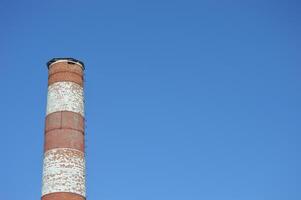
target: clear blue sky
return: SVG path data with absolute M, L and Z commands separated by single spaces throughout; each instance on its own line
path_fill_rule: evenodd
M 43 135 L 47 88 L 47 70 L 45 64 L 50 58 L 69 56 L 85 61 L 86 67 L 87 164 L 87 188 L 88 200 L 274 200 L 301 200 L 301 194 L 301 146 L 301 105 L 301 39 L 301 3 L 296 0 L 203 1 L 191 0 L 167 0 L 135 1 L 131 0 L 91 1 L 76 0 L 24 1 L 2 0 L 0 8 L 0 41 L 1 127 L 1 165 L 0 198 L 8 200 L 39 199 L 41 194 Z

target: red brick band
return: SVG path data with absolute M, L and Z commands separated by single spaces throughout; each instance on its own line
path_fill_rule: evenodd
M 62 192 L 56 192 L 58 193 L 53 193 L 45 195 L 40 199 L 44 200 L 85 200 L 86 198 L 80 195 L 72 193 Z
M 84 147 L 85 149 L 84 142 L 84 135 L 80 132 L 75 130 L 65 129 L 56 129 L 46 133 L 45 135 L 44 152 L 45 152 L 52 149 L 59 148 L 68 148 L 75 149 L 79 151 L 84 152 Z
M 58 148 L 70 148 L 78 150 L 84 152 L 84 118 L 80 114 L 68 111 L 60 111 L 49 114 L 46 118 L 45 131 L 45 137 L 44 150 L 45 152 L 51 149 Z
M 58 72 L 67 71 L 73 72 L 79 74 L 79 75 L 83 75 L 83 71 L 82 67 L 77 64 L 71 63 L 73 64 L 71 64 L 67 62 L 56 62 L 52 64 L 49 69 L 49 74 L 53 74 Z
M 82 86 L 83 86 L 83 81 L 82 77 L 74 73 L 66 72 L 60 72 L 49 76 L 48 83 L 48 85 L 50 85 L 54 83 L 64 81 L 73 82 L 78 84 Z
M 82 86 L 83 86 L 83 71 L 82 67 L 76 64 L 65 62 L 58 62 L 53 64 L 52 64 L 49 70 L 48 85 L 50 85 L 56 82 L 66 81 L 73 82 L 74 82 Z
M 84 135 L 84 119 L 81 114 L 73 112 L 67 111 L 58 111 L 60 112 L 55 112 L 47 115 L 46 120 L 45 127 L 45 131 L 46 133 L 49 131 L 57 129 L 70 129 L 79 131 L 83 133 Z

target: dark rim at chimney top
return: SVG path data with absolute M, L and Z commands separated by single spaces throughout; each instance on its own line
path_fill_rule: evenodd
M 47 68 L 49 69 L 52 64 L 59 61 L 65 61 L 70 64 L 77 64 L 81 66 L 84 71 L 85 69 L 85 67 L 83 62 L 79 60 L 72 58 L 55 58 L 51 59 L 51 60 L 47 62 Z

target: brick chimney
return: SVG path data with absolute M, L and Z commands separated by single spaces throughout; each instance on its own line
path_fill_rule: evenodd
M 85 200 L 86 195 L 85 182 L 85 151 L 84 138 L 85 134 L 84 125 L 84 104 L 83 89 L 84 65 L 81 61 L 71 58 L 54 58 L 47 63 L 48 71 L 48 92 L 44 142 L 43 180 L 42 187 L 42 200 Z

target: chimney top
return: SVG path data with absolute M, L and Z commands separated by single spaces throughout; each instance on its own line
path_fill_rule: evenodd
M 72 58 L 55 58 L 51 59 L 51 60 L 47 62 L 47 65 L 48 69 L 49 69 L 51 65 L 57 62 L 67 62 L 71 64 L 77 64 L 81 66 L 84 71 L 85 68 L 84 63 L 82 61 Z

